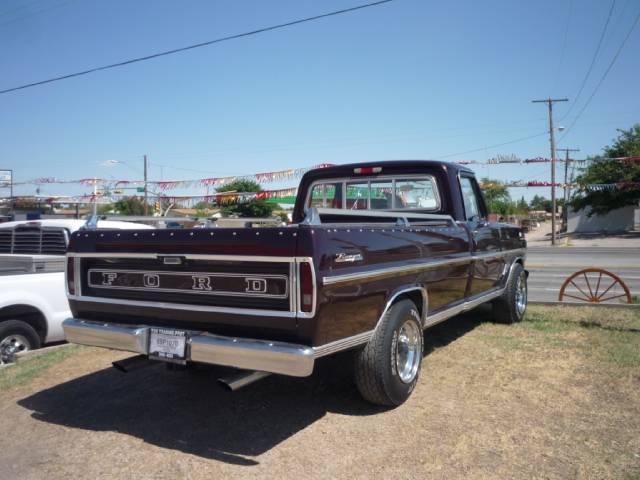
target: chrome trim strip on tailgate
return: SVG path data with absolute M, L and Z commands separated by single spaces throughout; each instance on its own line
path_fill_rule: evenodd
M 134 306 L 175 310 L 206 312 L 224 313 L 231 314 L 271 317 L 284 317 L 289 318 L 302 317 L 306 315 L 288 310 L 274 310 L 243 308 L 199 305 L 176 303 L 160 302 L 101 297 L 87 296 L 68 295 L 69 300 L 127 306 Z

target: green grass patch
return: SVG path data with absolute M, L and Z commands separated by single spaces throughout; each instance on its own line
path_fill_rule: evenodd
M 486 322 L 480 332 L 483 340 L 488 344 L 506 351 L 532 351 L 539 348 L 556 350 L 558 356 L 570 350 L 592 358 L 601 366 L 608 369 L 614 368 L 623 369 L 640 367 L 640 310 L 596 307 L 546 306 L 532 305 L 528 309 L 525 317 L 521 323 L 506 326 L 492 323 L 492 315 L 487 311 Z
M 640 311 L 636 310 L 599 307 L 579 307 L 561 306 L 557 307 L 539 306 L 530 306 L 521 325 L 525 328 L 546 334 L 546 344 L 560 349 L 564 348 L 577 347 L 583 350 L 587 355 L 596 357 L 618 367 L 640 367 Z M 577 332 L 581 334 L 578 338 L 585 339 L 579 341 L 564 334 L 570 332 Z
M 13 365 L 0 368 L 0 392 L 28 382 L 32 380 L 54 365 L 68 357 L 78 352 L 82 347 L 75 345 L 56 349 L 50 352 L 43 353 L 21 359 Z

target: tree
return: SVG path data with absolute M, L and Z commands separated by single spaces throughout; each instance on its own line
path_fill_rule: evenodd
M 133 196 L 123 198 L 117 201 L 114 205 L 117 212 L 122 215 L 144 215 L 144 201 L 137 197 Z
M 99 215 L 105 215 L 111 213 L 116 209 L 115 205 L 111 203 L 106 203 L 108 204 L 99 204 L 97 211 Z
M 532 199 L 529 204 L 531 210 L 538 211 L 546 211 L 550 213 L 552 208 L 552 204 L 551 200 L 547 199 L 543 196 L 537 195 L 536 193 Z
M 229 205 L 222 208 L 223 213 L 229 215 L 236 215 L 240 217 L 244 217 L 263 218 L 272 216 L 274 206 L 263 200 L 254 199 L 248 202 Z M 218 192 L 256 193 L 262 191 L 260 184 L 250 180 L 239 180 L 228 183 L 217 189 Z
M 489 212 L 501 215 L 509 215 L 515 213 L 515 207 L 512 201 L 507 187 L 502 183 L 500 181 L 487 178 L 482 178 L 480 183 L 484 198 Z
M 640 182 L 640 162 L 628 162 L 616 160 L 607 160 L 607 158 L 634 156 L 640 156 L 640 124 L 635 124 L 631 129 L 625 130 L 618 129 L 619 134 L 611 146 L 604 146 L 602 156 L 591 157 L 589 162 L 580 175 L 576 178 L 575 182 L 582 185 L 587 184 L 606 184 L 632 182 Z M 581 191 L 575 192 L 570 205 L 576 210 L 591 207 L 589 216 L 594 214 L 603 215 L 613 210 L 626 206 L 637 205 L 640 200 L 640 189 L 636 185 L 627 188 Z
M 529 211 L 529 206 L 525 200 L 523 195 L 519 201 L 518 201 L 516 205 L 516 209 L 519 214 L 527 214 Z

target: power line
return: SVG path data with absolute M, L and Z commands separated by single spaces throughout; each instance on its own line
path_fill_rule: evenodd
M 588 106 L 605 80 L 623 49 L 638 23 L 640 19 L 640 12 L 639 12 L 621 44 L 592 93 L 570 125 L 559 140 L 562 141 L 576 123 Z
M 56 77 L 23 85 L 2 90 L 0 90 L 0 94 L 2 94 L 71 78 L 81 76 L 100 71 L 123 66 L 156 58 L 174 54 L 210 45 L 279 29 L 299 24 L 342 14 L 348 13 L 370 7 L 376 6 L 394 1 L 395 0 L 381 0 L 352 7 L 292 21 L 237 34 L 170 50 L 127 60 L 112 64 L 93 68 L 86 70 Z
M 498 144 L 491 145 L 462 152 L 458 152 L 437 157 L 433 159 L 442 159 L 460 155 L 464 155 L 469 153 L 473 153 L 484 150 L 489 149 L 495 148 L 524 141 L 545 135 L 547 134 L 547 132 L 544 132 L 525 137 L 520 138 L 510 141 Z
M 62 1 L 39 9 L 31 7 L 37 7 L 38 2 L 35 2 L 29 5 L 23 5 L 17 8 L 3 12 L 0 12 L 0 26 L 8 25 L 12 23 L 21 21 L 64 6 L 75 0 L 62 0 Z M 17 11 L 19 16 L 11 18 L 11 12 L 16 12 Z M 10 18 L 7 20 L 2 20 L 3 15 Z M 19 14 L 21 9 L 24 14 Z
M 562 121 L 569 116 L 574 107 L 577 103 L 582 92 L 592 71 L 601 48 L 612 14 L 615 6 L 616 0 L 613 0 L 606 20 L 602 31 L 595 51 L 593 56 L 589 67 L 584 77 L 578 92 L 574 98 L 574 100 L 565 114 L 559 121 Z
M 568 5 L 568 11 L 565 26 L 563 38 L 563 42 L 559 61 L 555 77 L 553 87 L 553 91 L 557 85 L 561 70 L 564 62 L 566 50 L 569 29 L 573 6 L 573 0 L 569 0 Z

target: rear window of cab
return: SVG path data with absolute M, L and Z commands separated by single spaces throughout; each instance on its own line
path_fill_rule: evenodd
M 436 211 L 440 209 L 441 203 L 436 180 L 430 175 L 382 177 L 366 179 L 346 179 L 342 180 L 330 179 L 314 182 L 310 187 L 306 203 L 306 208 L 329 208 L 353 210 L 411 210 Z

